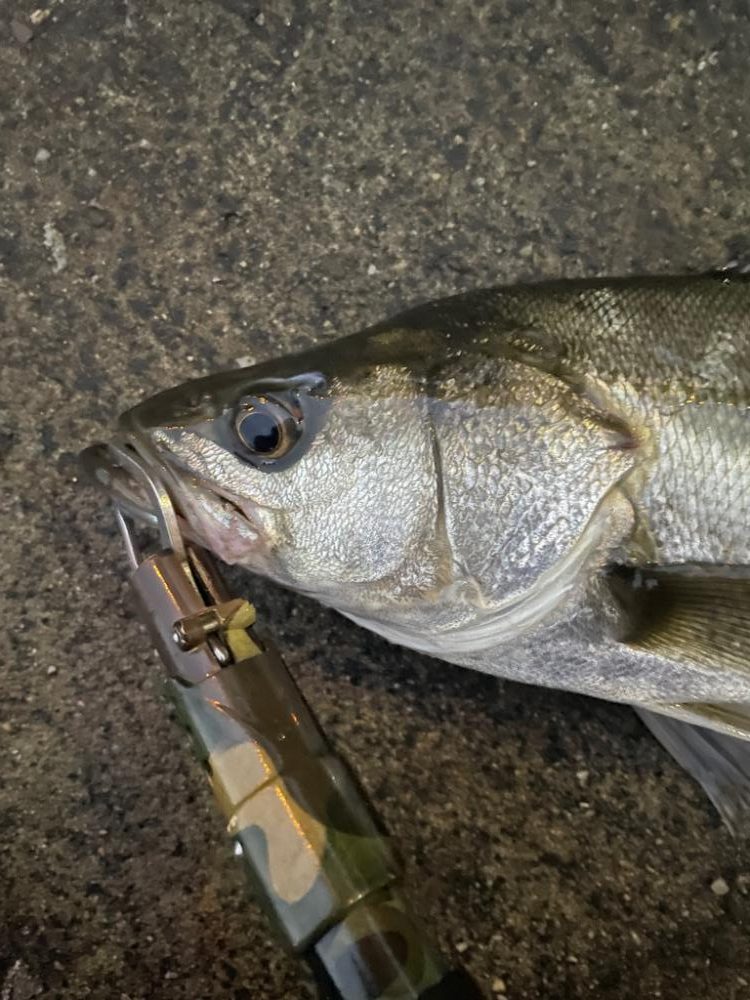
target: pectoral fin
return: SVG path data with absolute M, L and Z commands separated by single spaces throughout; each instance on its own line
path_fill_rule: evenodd
M 630 570 L 616 570 L 610 577 L 613 591 L 626 610 L 629 625 L 622 641 L 633 647 L 679 661 L 685 661 L 714 669 L 747 671 L 750 685 L 750 567 L 673 566 Z
M 750 834 L 750 567 L 735 568 L 692 565 L 616 570 L 610 575 L 611 588 L 624 609 L 627 626 L 621 640 L 632 648 L 719 673 L 729 671 L 747 675 L 748 699 L 738 703 L 690 702 L 664 704 L 657 713 L 639 705 L 635 707 L 650 730 L 683 767 L 700 783 L 733 834 Z

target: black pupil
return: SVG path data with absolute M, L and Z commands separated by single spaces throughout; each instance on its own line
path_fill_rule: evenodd
M 281 429 L 277 419 L 271 414 L 258 409 L 250 412 L 239 421 L 238 428 L 241 438 L 249 449 L 260 454 L 265 454 L 273 452 L 278 448 L 281 440 Z

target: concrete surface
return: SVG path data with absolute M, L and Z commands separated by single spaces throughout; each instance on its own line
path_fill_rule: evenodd
M 750 232 L 749 9 L 746 0 L 606 0 L 389 3 L 216 0 L 56 0 L 29 40 L 29 18 L 39 0 L 3 0 L 0 4 L 0 351 L 0 438 L 2 534 L 0 746 L 0 994 L 4 1000 L 33 997 L 279 1000 L 304 996 L 294 965 L 280 952 L 247 894 L 201 776 L 159 696 L 156 663 L 133 612 L 111 514 L 78 482 L 75 453 L 142 395 L 194 375 L 350 331 L 409 302 L 484 284 L 534 277 L 695 270 L 719 264 L 748 248 Z M 448 952 L 457 952 L 489 990 L 512 999 L 637 998 L 740 1000 L 750 996 L 750 848 L 733 843 L 699 792 L 624 708 L 491 681 L 389 646 L 316 606 L 246 578 L 245 582 L 329 732 L 357 769 L 401 846 L 413 895 Z

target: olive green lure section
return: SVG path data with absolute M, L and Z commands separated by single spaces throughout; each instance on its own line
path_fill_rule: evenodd
M 278 655 L 267 652 L 226 668 L 194 687 L 185 687 L 172 679 L 169 692 L 194 738 L 199 758 L 207 765 L 214 792 L 245 860 L 256 894 L 292 950 L 302 950 L 364 896 L 393 882 L 399 873 L 389 843 L 374 821 L 349 770 L 327 744 Z
M 182 638 L 188 623 L 200 623 L 207 614 L 198 589 L 185 587 L 185 567 L 173 553 L 162 552 L 143 561 L 131 580 L 146 622 L 169 670 L 165 687 L 192 739 L 196 755 L 205 766 L 217 800 L 257 898 L 285 945 L 309 963 L 324 999 L 349 1000 L 480 1000 L 481 995 L 468 975 L 450 969 L 429 943 L 401 895 L 399 867 L 391 846 L 351 771 L 330 747 L 277 651 L 262 647 L 241 626 L 254 620 L 253 609 L 225 601 L 208 609 L 231 608 L 224 637 L 237 660 L 222 666 L 205 641 L 189 649 L 175 647 L 174 637 Z M 206 588 L 215 597 L 217 587 Z
M 426 943 L 426 936 L 398 892 L 392 888 L 366 900 L 349 912 L 344 920 L 333 928 L 317 943 L 308 959 L 316 972 L 325 995 L 353 1000 L 469 1000 L 474 997 L 479 1000 L 480 994 L 465 974 L 457 971 L 446 972 L 436 955 Z
M 173 678 L 167 681 L 168 692 L 193 739 L 196 754 L 208 769 L 212 788 L 241 854 L 254 892 L 281 937 L 294 952 L 303 953 L 316 974 L 323 996 L 348 1000 L 456 1000 L 481 996 L 465 974 L 448 971 L 405 902 L 398 887 L 399 869 L 389 842 L 380 828 L 351 772 L 329 747 L 278 654 L 268 651 L 224 669 L 198 684 L 188 687 Z

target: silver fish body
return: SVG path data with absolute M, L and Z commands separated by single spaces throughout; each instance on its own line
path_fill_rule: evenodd
M 750 734 L 750 281 L 739 276 L 569 282 L 484 290 L 430 303 L 350 337 L 292 356 L 193 382 L 155 397 L 123 416 L 123 429 L 171 470 L 175 492 L 190 530 L 219 555 L 309 594 L 394 641 L 462 665 L 511 678 L 625 702 L 660 713 L 652 728 L 684 763 L 696 750 L 695 731 L 672 720 L 681 719 L 734 736 Z M 702 728 L 697 738 L 714 741 L 696 752 L 714 757 L 712 777 L 700 779 L 735 826 L 743 806 L 719 798 L 716 740 Z

